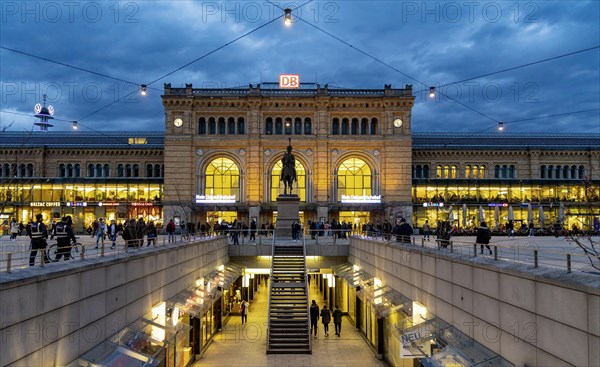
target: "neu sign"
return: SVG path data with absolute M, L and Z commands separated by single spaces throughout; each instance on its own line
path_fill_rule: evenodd
M 282 88 L 291 89 L 296 88 L 300 88 L 300 84 L 299 75 L 297 74 L 281 74 L 279 77 L 279 87 Z

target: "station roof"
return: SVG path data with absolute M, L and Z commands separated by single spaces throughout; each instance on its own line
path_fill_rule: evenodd
M 164 145 L 164 132 L 160 131 L 153 131 L 149 132 L 135 131 L 106 132 L 96 131 L 56 131 L 46 132 L 42 131 L 24 132 L 14 132 L 6 131 L 0 133 L 0 148 L 31 148 L 35 147 L 88 149 L 109 148 L 148 149 L 163 149 Z

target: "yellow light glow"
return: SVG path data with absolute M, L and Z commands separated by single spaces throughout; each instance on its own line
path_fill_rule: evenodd
M 353 269 L 356 273 L 357 272 L 360 270 L 360 267 L 357 265 L 353 265 Z
M 225 266 L 222 264 L 218 266 L 218 271 L 223 272 L 225 270 Z
M 161 302 L 157 304 L 152 308 L 152 318 L 157 324 L 164 325 L 166 320 L 166 302 Z M 163 341 L 165 338 L 165 330 L 161 327 L 156 326 L 152 325 L 151 334 L 152 338 L 159 341 Z
M 379 290 L 375 290 L 374 295 L 374 303 L 376 304 L 380 304 L 382 301 L 382 297 L 381 299 L 382 294 L 382 290 L 377 288 L 381 288 L 382 286 L 382 280 L 381 280 L 378 278 L 374 278 L 374 288 Z
M 415 301 L 413 301 L 413 325 L 416 325 L 421 323 L 425 321 L 426 320 L 427 308 L 422 303 Z

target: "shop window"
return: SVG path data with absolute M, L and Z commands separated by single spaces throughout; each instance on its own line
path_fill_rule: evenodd
M 338 118 L 334 118 L 332 122 L 332 135 L 339 135 L 340 125 L 339 120 Z
M 218 131 L 220 135 L 225 135 L 226 133 L 226 125 L 225 118 L 222 117 L 218 119 Z
M 302 133 L 302 119 L 300 118 L 295 118 L 294 127 L 294 134 L 297 135 L 301 135 Z
M 239 135 L 241 135 L 245 134 L 245 121 L 243 117 L 239 117 L 237 121 L 238 127 L 237 125 L 238 130 L 237 130 Z
M 357 158 L 351 158 L 344 161 L 339 167 L 337 171 L 337 200 L 340 201 L 343 195 L 355 195 L 359 196 L 368 195 L 366 196 L 372 195 L 372 173 L 371 169 L 367 163 L 361 159 Z
M 270 200 L 274 202 L 277 198 L 279 194 L 283 194 L 284 190 L 284 183 L 279 180 L 281 179 L 282 165 L 281 160 L 278 160 L 271 170 L 271 194 Z M 297 180 L 293 186 L 293 192 L 299 196 L 301 202 L 306 202 L 306 174 L 305 167 L 297 159 L 295 165 Z
M 234 135 L 236 131 L 235 130 L 236 125 L 235 120 L 235 118 L 231 117 L 229 117 L 228 120 L 228 134 L 233 135 Z
M 206 122 L 207 124 L 206 119 L 205 117 L 200 117 L 198 123 L 198 134 L 202 135 L 205 134 L 206 134 L 207 129 Z
M 273 121 L 270 117 L 266 119 L 265 124 L 265 134 L 270 135 L 274 134 L 273 133 Z
M 471 175 L 471 167 L 470 165 L 466 165 L 465 168 L 465 178 L 472 178 Z
M 214 135 L 216 134 L 216 121 L 214 117 L 210 117 L 208 121 L 209 129 L 209 134 Z
M 438 165 L 436 169 L 436 178 L 443 178 L 443 169 L 441 165 Z
M 352 120 L 351 127 L 351 134 L 353 135 L 357 135 L 359 131 L 359 123 L 357 118 L 353 118 Z
M 377 134 L 378 126 L 378 119 L 376 118 L 372 118 L 371 121 L 370 131 L 371 135 L 375 135 Z
M 87 174 L 87 178 L 88 177 L 92 178 L 95 177 L 95 166 L 92 164 L 88 164 Z
M 312 133 L 312 123 L 310 118 L 305 118 L 304 121 L 304 134 L 307 135 L 311 135 Z
M 282 118 L 276 118 L 275 123 L 275 134 L 279 135 L 283 135 L 283 123 Z
M 66 177 L 66 169 L 65 164 L 60 163 L 58 169 L 58 177 Z M 3 169 L 2 176 L 5 177 L 6 177 L 4 173 L 4 167 Z
M 361 135 L 366 135 L 368 132 L 368 120 L 367 118 L 363 118 L 361 121 Z
M 229 158 L 222 157 L 215 159 L 209 163 L 205 171 L 205 177 L 204 188 L 205 195 L 227 195 L 225 196 L 235 195 L 236 201 L 240 201 L 240 172 L 238 166 Z

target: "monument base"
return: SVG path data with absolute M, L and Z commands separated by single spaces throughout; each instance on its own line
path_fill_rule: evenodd
M 299 222 L 299 199 L 298 195 L 279 195 L 277 198 L 278 211 L 277 209 L 277 218 L 275 232 L 276 239 L 292 239 L 292 224 L 297 221 Z

